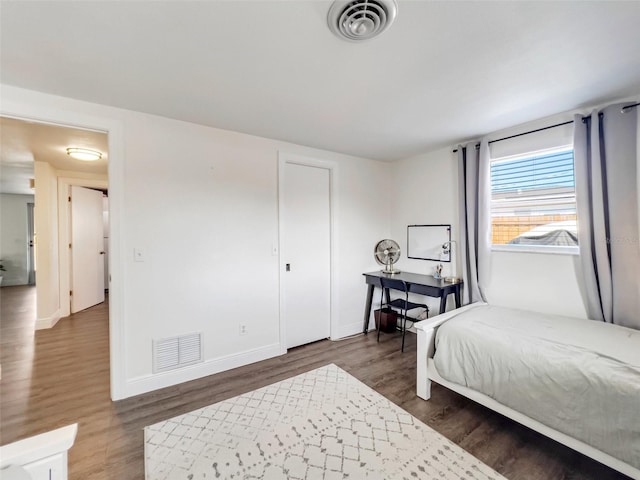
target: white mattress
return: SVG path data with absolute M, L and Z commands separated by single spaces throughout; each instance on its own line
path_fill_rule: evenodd
M 435 366 L 442 378 L 483 393 L 525 415 L 601 450 L 640 469 L 640 331 L 599 322 L 483 305 L 456 316 L 439 327 L 436 338 Z

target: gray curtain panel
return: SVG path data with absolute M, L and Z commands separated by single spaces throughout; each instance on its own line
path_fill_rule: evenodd
M 490 182 L 490 159 L 487 139 L 483 139 L 478 150 L 475 143 L 470 143 L 464 146 L 458 145 L 459 234 L 458 238 L 460 262 L 464 285 L 462 295 L 462 301 L 463 305 L 479 301 L 486 301 L 484 290 L 488 277 L 491 237 L 490 203 L 491 199 Z
M 575 116 L 574 149 L 579 249 L 584 282 L 583 289 L 589 318 L 640 329 L 640 242 L 638 184 L 638 109 L 631 109 L 623 113 L 622 104 L 610 106 L 593 112 L 590 117 Z

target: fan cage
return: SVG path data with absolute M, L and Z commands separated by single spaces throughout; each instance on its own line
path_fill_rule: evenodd
M 401 254 L 401 250 L 398 244 L 394 240 L 388 239 L 384 239 L 377 243 L 374 249 L 374 256 L 376 260 L 379 264 L 387 266 L 396 263 L 399 259 Z

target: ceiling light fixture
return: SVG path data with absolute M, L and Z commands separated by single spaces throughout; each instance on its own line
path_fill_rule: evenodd
M 102 153 L 98 151 L 90 149 L 84 148 L 74 147 L 70 147 L 66 149 L 68 155 L 76 159 L 86 161 L 94 161 L 102 159 Z
M 397 13 L 397 5 L 395 0 L 335 0 L 329 10 L 327 19 L 330 30 L 340 38 L 356 42 L 370 39 L 384 32 L 395 20 Z

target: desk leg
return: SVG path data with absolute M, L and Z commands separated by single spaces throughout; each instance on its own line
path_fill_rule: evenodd
M 456 308 L 460 308 L 462 306 L 461 303 L 461 292 L 460 285 L 457 285 L 457 287 L 454 292 L 454 296 Z
M 363 329 L 363 333 L 366 334 L 368 333 L 368 328 L 371 310 L 373 295 L 374 290 L 375 286 L 373 284 L 369 284 L 368 287 L 365 305 L 364 320 Z
M 447 297 L 446 295 L 441 295 L 440 300 L 440 305 L 439 314 L 441 314 L 445 313 L 446 309 Z

